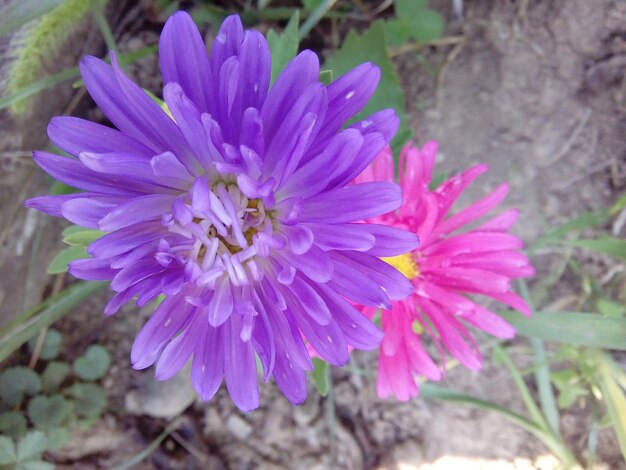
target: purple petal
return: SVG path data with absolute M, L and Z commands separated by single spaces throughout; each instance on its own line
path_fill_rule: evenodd
M 361 273 L 362 276 L 367 276 L 377 284 L 382 287 L 391 300 L 402 300 L 412 293 L 414 289 L 410 281 L 401 273 L 396 269 L 390 265 L 376 257 L 362 253 L 342 251 L 344 252 L 333 252 L 331 256 L 336 261 L 350 265 Z
M 217 328 L 229 318 L 233 310 L 233 298 L 231 290 L 230 281 L 228 277 L 224 275 L 216 284 L 214 294 L 208 308 L 208 320 L 210 325 Z
M 202 333 L 199 340 L 196 344 L 192 366 L 192 370 L 191 374 L 192 384 L 202 400 L 210 400 L 216 393 L 221 383 L 224 369 L 224 345 L 221 336 L 221 329 L 216 329 L 205 324 L 202 329 Z M 206 316 L 206 311 L 202 313 Z
M 324 251 L 333 250 L 352 250 L 361 252 L 370 250 L 375 245 L 375 236 L 364 229 L 371 224 L 325 224 L 309 223 L 305 225 L 312 231 L 314 238 L 314 243 Z
M 155 194 L 138 197 L 118 206 L 104 217 L 98 224 L 99 228 L 104 231 L 110 232 L 142 222 L 150 220 L 160 220 L 163 214 L 170 212 L 175 196 Z
M 85 227 L 97 229 L 99 221 L 127 198 L 121 198 L 101 196 L 97 198 L 85 198 L 77 197 L 64 202 L 61 209 L 63 217 L 75 224 Z
M 351 265 L 341 262 L 335 261 L 334 266 L 334 274 L 332 280 L 327 283 L 332 289 L 354 302 L 365 306 L 382 307 L 390 309 L 391 305 L 389 298 L 378 284 Z
M 347 302 L 344 298 L 332 289 L 325 285 L 318 286 L 320 294 L 333 313 L 333 317 L 342 331 L 349 345 L 362 350 L 372 350 L 378 347 L 384 335 L 380 329 L 364 315 L 358 310 Z
M 266 142 L 272 140 L 278 129 L 282 124 L 287 111 L 291 109 L 299 98 L 303 95 L 304 91 L 310 84 L 319 83 L 319 61 L 315 53 L 309 50 L 305 50 L 292 59 L 277 79 L 268 94 L 261 111 L 261 118 L 263 122 Z
M 290 265 L 298 270 L 314 281 L 319 282 L 326 282 L 332 277 L 333 271 L 333 264 L 328 255 L 316 246 L 311 246 L 309 250 L 303 255 L 298 255 L 288 250 L 283 250 L 281 253 Z
M 36 163 L 45 171 L 56 179 L 64 183 L 77 188 L 106 194 L 121 195 L 135 195 L 142 191 L 150 192 L 147 188 L 140 187 L 140 185 L 129 184 L 129 180 L 121 176 L 114 176 L 98 174 L 90 170 L 86 167 L 77 159 L 64 157 L 46 152 L 36 151 L 32 155 Z
M 250 341 L 245 342 L 240 339 L 241 324 L 241 320 L 238 315 L 234 315 L 229 322 L 222 327 L 223 337 L 223 341 L 222 345 L 225 349 L 225 355 L 224 368 L 226 385 L 229 393 L 235 405 L 243 411 L 249 411 L 259 406 L 259 398 L 256 363 L 253 346 Z
M 367 254 L 379 257 L 389 257 L 412 252 L 419 246 L 419 237 L 415 234 L 400 228 L 376 224 L 359 224 L 363 231 L 372 234 L 375 238 L 375 246 L 367 251 Z
M 187 321 L 195 307 L 184 301 L 181 296 L 167 297 L 155 311 L 136 337 L 131 350 L 131 360 L 133 367 L 138 370 L 147 368 L 155 362 L 166 344 L 176 335 Z
M 148 158 L 153 154 L 152 150 L 140 142 L 115 129 L 78 118 L 69 116 L 58 116 L 51 119 L 47 129 L 48 135 L 53 143 L 63 150 L 77 157 L 83 152 L 102 153 L 110 153 L 114 152 L 134 154 L 139 157 Z
M 159 42 L 159 57 L 164 84 L 173 82 L 178 83 L 184 92 L 201 112 L 207 112 L 209 108 L 209 91 L 212 87 L 208 53 L 201 35 L 191 17 L 188 13 L 179 11 L 168 19 L 163 29 Z
M 188 145 L 175 123 L 144 91 L 125 76 L 118 67 L 115 59 L 112 54 L 113 68 L 97 58 L 88 56 L 83 59 L 80 65 L 82 75 L 87 89 L 98 106 L 117 128 L 126 134 L 150 147 L 156 153 L 162 153 L 166 151 L 171 151 L 178 156 L 187 169 L 194 174 L 199 165 L 195 160 Z
M 122 254 L 135 249 L 144 244 L 160 238 L 164 235 L 163 228 L 160 223 L 156 224 L 152 222 L 145 222 L 140 224 L 136 224 L 119 230 L 106 235 L 92 242 L 88 249 L 89 253 L 98 258 L 107 258 Z
M 117 273 L 117 271 L 110 268 L 109 262 L 108 260 L 94 259 L 79 259 L 68 263 L 68 272 L 79 279 L 101 281 L 113 279 Z
M 203 333 L 202 323 L 207 320 L 201 314 L 196 313 L 180 334 L 170 341 L 165 347 L 160 355 L 156 366 L 155 377 L 159 380 L 168 380 L 178 373 L 188 361 Z
M 402 202 L 401 188 L 393 183 L 377 182 L 371 182 L 354 185 L 325 192 L 307 200 L 302 203 L 302 210 L 299 216 L 302 222 L 342 223 L 362 220 L 385 214 L 398 208 Z
M 323 299 L 320 296 L 313 286 L 312 286 L 300 276 L 296 276 L 293 282 L 289 288 L 289 292 L 295 296 L 295 299 L 302 308 L 304 312 L 308 314 L 315 322 L 321 325 L 327 325 L 332 319 L 331 313 Z
M 307 198 L 317 194 L 327 188 L 331 180 L 338 175 L 342 174 L 358 154 L 363 144 L 364 140 L 360 132 L 350 128 L 334 136 L 320 154 L 311 159 L 300 167 L 286 180 L 284 185 L 279 192 L 280 198 L 294 196 Z
M 316 152 L 321 151 L 326 142 L 338 132 L 348 120 L 359 112 L 367 103 L 373 94 L 380 79 L 380 69 L 372 63 L 368 62 L 360 65 L 338 78 L 327 87 L 328 97 L 328 112 L 324 121 L 323 128 L 320 132 L 317 142 L 312 150 Z

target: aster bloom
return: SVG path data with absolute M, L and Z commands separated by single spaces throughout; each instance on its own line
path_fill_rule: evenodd
M 477 165 L 441 184 L 432 191 L 428 188 L 432 181 L 437 142 L 428 142 L 421 150 L 409 144 L 401 151 L 399 179 L 404 195 L 404 203 L 398 210 L 368 220 L 408 230 L 420 237 L 419 248 L 398 256 L 391 256 L 383 259 L 403 272 L 416 289 L 407 299 L 392 302 L 392 308 L 381 311 L 381 324 L 384 335 L 380 348 L 377 387 L 378 395 L 383 398 L 393 395 L 404 401 L 418 394 L 417 375 L 439 381 L 444 371 L 431 358 L 420 341 L 424 334 L 430 335 L 443 357 L 445 349 L 463 365 L 471 370 L 479 370 L 482 363 L 481 354 L 466 325 L 471 325 L 499 338 L 512 338 L 515 333 L 514 328 L 495 313 L 482 306 L 474 300 L 477 296 L 486 296 L 530 316 L 530 309 L 524 300 L 511 290 L 511 280 L 531 276 L 535 271 L 521 250 L 523 241 L 508 232 L 519 215 L 516 209 L 507 210 L 475 227 L 458 231 L 486 215 L 502 202 L 508 192 L 508 184 L 504 183 L 487 196 L 453 215 L 449 215 L 452 206 L 465 189 L 480 175 L 489 169 L 485 164 Z M 355 181 L 394 181 L 394 166 L 391 150 L 387 147 Z M 376 308 L 364 307 L 362 311 L 371 317 L 376 313 Z
M 370 350 L 378 346 L 383 334 L 350 303 L 387 307 L 410 293 L 413 287 L 400 272 L 378 258 L 408 252 L 417 246 L 417 236 L 399 229 L 358 222 L 394 210 L 401 205 L 401 188 L 390 182 L 349 183 L 387 146 L 399 124 L 393 110 L 381 111 L 344 129 L 345 122 L 361 110 L 374 92 L 380 72 L 372 63 L 363 64 L 327 86 L 319 81 L 319 63 L 315 54 L 306 50 L 292 60 L 270 89 L 271 59 L 267 42 L 259 32 L 244 31 L 238 16 L 227 17 L 216 38 L 209 58 L 200 34 L 187 13 L 178 12 L 169 19 L 160 38 L 159 51 L 168 114 L 122 72 L 112 54 L 112 66 L 90 56 L 81 62 L 82 77 L 91 96 L 117 129 L 70 117 L 56 117 L 48 127 L 49 138 L 71 158 L 35 151 L 34 160 L 53 177 L 85 192 L 31 199 L 25 204 L 82 226 L 107 232 L 87 248 L 93 258 L 71 262 L 69 272 L 84 280 L 109 280 L 115 294 L 104 310 L 109 316 L 133 298 L 140 307 L 164 293 L 164 298 L 136 338 L 130 355 L 134 369 L 144 369 L 155 363 L 158 379 L 170 379 L 192 357 L 192 383 L 202 399 L 209 400 L 224 381 L 235 404 L 244 411 L 259 406 L 256 358 L 261 362 L 265 381 L 272 375 L 288 399 L 297 405 L 306 398 L 305 371 L 313 369 L 305 342 L 309 342 L 324 360 L 338 366 L 348 361 L 348 347 Z

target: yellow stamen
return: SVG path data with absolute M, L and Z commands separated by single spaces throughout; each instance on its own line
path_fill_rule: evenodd
M 424 328 L 423 327 L 419 321 L 415 320 L 412 324 L 412 328 L 413 332 L 419 335 L 420 335 L 424 332 Z
M 405 254 L 393 257 L 382 257 L 381 259 L 392 266 L 399 270 L 406 277 L 411 280 L 415 278 L 420 274 L 418 265 L 411 255 L 410 253 Z

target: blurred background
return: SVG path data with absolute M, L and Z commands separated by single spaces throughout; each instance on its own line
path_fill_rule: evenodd
M 197 401 L 185 372 L 166 383 L 155 382 L 152 370 L 138 372 L 131 369 L 128 356 L 134 336 L 150 313 L 128 307 L 113 318 L 104 318 L 101 310 L 110 293 L 98 286 L 67 291 L 75 281 L 49 264 L 63 248 L 63 222 L 22 207 L 24 199 L 59 189 L 31 160 L 31 150 L 47 148 L 46 126 L 51 116 L 67 114 L 107 123 L 80 83 L 76 65 L 85 53 L 103 57 L 112 47 L 121 53 L 126 73 L 141 86 L 160 97 L 162 86 L 156 51 L 159 34 L 168 15 L 180 8 L 190 11 L 210 45 L 224 16 L 239 12 L 248 27 L 281 34 L 297 9 L 300 16 L 300 49 L 312 48 L 328 68 L 341 73 L 360 61 L 372 60 L 383 68 L 383 90 L 378 102 L 398 109 L 404 120 L 397 146 L 410 136 L 420 144 L 432 139 L 440 141 L 439 169 L 450 175 L 482 161 L 492 168 L 466 195 L 465 203 L 484 195 L 507 179 L 512 188 L 505 205 L 523 211 L 514 231 L 524 239 L 538 274 L 530 283 L 530 296 L 538 310 L 550 312 L 584 312 L 612 320 L 607 327 L 614 339 L 606 343 L 583 322 L 569 342 L 542 332 L 542 325 L 532 324 L 539 341 L 522 336 L 496 347 L 506 347 L 506 359 L 492 360 L 493 339 L 478 337 L 486 359 L 480 375 L 453 366 L 441 386 L 532 417 L 527 398 L 536 402 L 559 439 L 585 468 L 626 469 L 620 446 L 626 448 L 626 400 L 623 395 L 626 333 L 625 213 L 626 163 L 626 3 L 622 0 L 415 0 L 403 1 L 247 0 L 235 1 L 109 0 L 42 0 L 37 2 L 0 0 L 0 325 L 0 370 L 25 366 L 38 378 L 23 374 L 16 378 L 26 384 L 18 401 L 5 400 L 0 418 L 0 433 L 18 441 L 28 427 L 45 430 L 48 441 L 34 455 L 61 468 L 193 469 L 198 468 L 554 469 L 563 461 L 543 440 L 501 414 L 426 387 L 422 396 L 408 403 L 378 400 L 375 393 L 376 354 L 355 354 L 348 368 L 331 370 L 332 381 L 322 386 L 325 398 L 311 390 L 306 404 L 294 409 L 271 383 L 262 386 L 261 408 L 245 415 L 236 409 L 223 389 L 210 404 Z M 544 367 L 546 385 L 558 402 L 546 409 L 536 372 Z M 24 335 L 19 328 L 25 311 L 34 320 L 43 312 L 49 315 Z M 51 315 L 43 302 L 61 292 L 71 293 Z M 0 397 L 10 396 L 10 377 L 0 377 Z M 31 342 L 12 349 L 7 339 L 21 335 Z M 618 240 L 586 247 L 577 240 Z M 38 390 L 49 401 L 31 405 Z

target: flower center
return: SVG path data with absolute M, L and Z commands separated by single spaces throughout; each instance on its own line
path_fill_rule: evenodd
M 257 254 L 263 255 L 266 251 L 263 241 L 265 235 L 270 239 L 272 231 L 271 219 L 261 199 L 250 199 L 244 195 L 236 184 L 220 181 L 210 185 L 206 177 L 199 177 L 189 192 L 174 200 L 171 213 L 164 215 L 162 223 L 168 229 L 170 236 L 160 243 L 156 259 L 163 265 L 168 267 L 173 260 L 184 266 L 188 280 L 203 285 L 210 285 L 223 275 L 227 275 L 235 285 L 247 285 L 253 279 L 259 280 L 260 272 L 254 260 Z
M 405 254 L 392 257 L 382 257 L 381 259 L 387 263 L 394 267 L 398 270 L 406 277 L 410 280 L 414 279 L 419 276 L 420 273 L 418 265 L 411 254 L 410 252 Z

